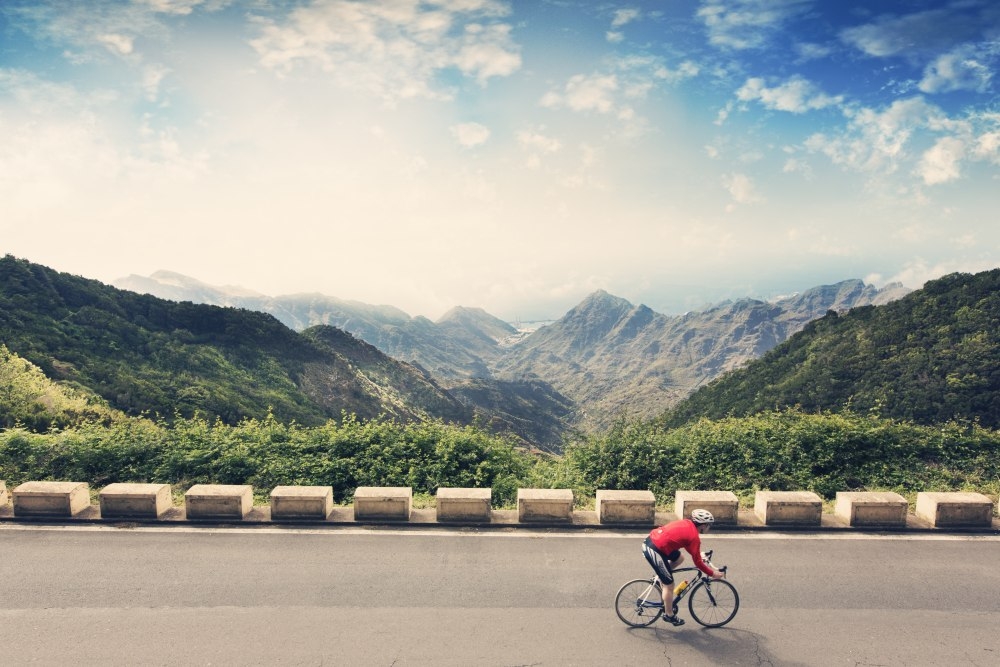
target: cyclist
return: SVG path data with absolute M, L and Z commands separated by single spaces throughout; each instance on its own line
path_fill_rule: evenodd
M 652 567 L 661 584 L 660 592 L 664 608 L 663 620 L 675 626 L 684 625 L 684 620 L 677 617 L 677 609 L 672 606 L 674 591 L 673 570 L 685 560 L 679 549 L 684 548 L 692 557 L 694 564 L 705 574 L 715 579 L 721 579 L 725 576 L 723 572 L 715 570 L 703 561 L 700 548 L 700 536 L 709 530 L 714 521 L 714 516 L 708 510 L 696 509 L 690 513 L 690 519 L 681 519 L 653 529 L 645 540 L 643 546 L 643 554 Z M 668 608 L 672 613 L 668 614 Z

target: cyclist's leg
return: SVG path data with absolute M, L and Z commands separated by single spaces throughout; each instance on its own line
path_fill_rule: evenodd
M 675 583 L 673 579 L 673 569 L 683 562 L 684 558 L 678 549 L 665 556 L 666 563 L 671 573 L 671 578 L 669 584 L 665 585 L 662 590 L 662 594 L 664 605 L 664 613 L 673 617 L 676 613 L 673 606 Z
M 682 558 L 678 551 L 665 555 L 654 546 L 648 537 L 643 544 L 643 553 L 661 583 L 661 601 L 664 606 L 664 615 L 673 616 L 672 606 L 674 585 L 673 575 L 671 566 L 678 558 Z

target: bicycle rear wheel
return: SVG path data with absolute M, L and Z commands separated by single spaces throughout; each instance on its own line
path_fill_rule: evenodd
M 731 621 L 739 609 L 739 596 L 734 586 L 726 580 L 716 580 L 709 582 L 701 580 L 689 594 L 689 610 L 693 618 L 700 624 L 706 627 L 720 627 Z
M 624 584 L 617 593 L 615 600 L 615 607 L 618 617 L 626 624 L 632 627 L 644 627 L 656 622 L 663 610 L 659 591 L 649 579 L 637 579 Z

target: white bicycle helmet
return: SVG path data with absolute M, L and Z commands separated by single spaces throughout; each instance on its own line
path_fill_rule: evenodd
M 714 517 L 711 512 L 704 509 L 696 509 L 691 512 L 690 519 L 696 524 L 710 524 L 714 523 Z

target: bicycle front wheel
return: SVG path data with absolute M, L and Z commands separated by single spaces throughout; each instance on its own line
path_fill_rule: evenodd
M 708 582 L 704 581 L 699 582 L 689 594 L 689 610 L 693 618 L 700 624 L 706 627 L 720 627 L 730 622 L 735 616 L 739 608 L 739 596 L 734 586 L 725 579 Z
M 655 622 L 663 610 L 659 591 L 649 579 L 637 579 L 624 584 L 619 590 L 615 599 L 615 607 L 618 617 L 626 624 L 632 627 L 645 627 Z

